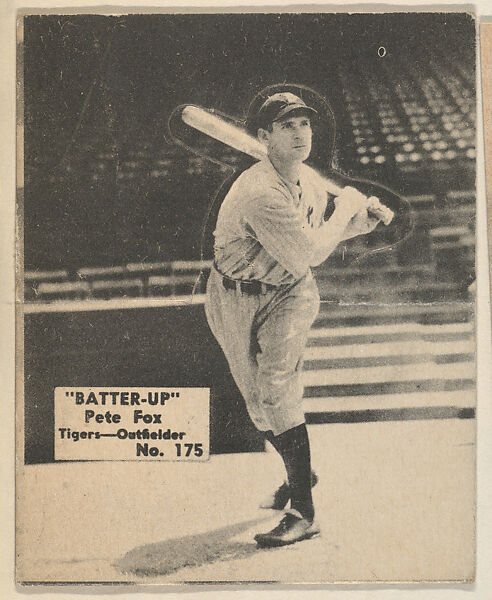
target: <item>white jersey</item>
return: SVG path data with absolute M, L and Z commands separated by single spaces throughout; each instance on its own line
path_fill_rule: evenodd
M 223 202 L 219 213 L 215 233 L 215 259 L 217 267 L 222 274 L 234 279 L 256 280 L 275 285 L 290 284 L 302 278 L 309 270 L 314 247 L 312 232 L 323 224 L 328 194 L 322 177 L 307 165 L 302 164 L 298 186 L 283 179 L 268 159 L 263 159 L 242 173 L 231 187 Z

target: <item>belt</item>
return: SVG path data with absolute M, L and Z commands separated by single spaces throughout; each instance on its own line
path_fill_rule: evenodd
M 257 295 L 264 294 L 270 291 L 278 289 L 279 287 L 256 280 L 247 280 L 231 279 L 222 275 L 222 283 L 225 289 L 233 290 L 237 290 L 247 295 Z
M 230 290 L 238 290 L 247 295 L 256 295 L 265 294 L 270 291 L 276 290 L 284 286 L 278 286 L 266 283 L 256 280 L 250 280 L 232 279 L 222 274 L 214 261 L 213 264 L 214 268 L 221 277 L 224 288 Z

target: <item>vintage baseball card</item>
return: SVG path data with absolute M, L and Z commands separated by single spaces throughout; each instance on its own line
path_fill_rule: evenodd
M 477 219 L 485 206 L 482 164 L 477 168 L 477 127 L 482 121 L 477 80 L 478 22 L 473 10 L 379 12 L 276 7 L 267 9 L 21 10 L 16 17 L 17 145 L 16 208 L 16 583 L 21 587 L 59 584 L 133 586 L 259 585 L 265 586 L 409 584 L 474 585 L 476 573 L 477 326 Z

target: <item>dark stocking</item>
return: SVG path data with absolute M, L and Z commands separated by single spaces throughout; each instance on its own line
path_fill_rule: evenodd
M 291 508 L 300 512 L 303 517 L 312 522 L 314 515 L 314 510 L 311 489 L 311 465 L 309 440 L 305 424 L 301 424 L 275 437 L 271 431 L 265 433 L 266 440 L 270 441 L 282 458 L 286 469 L 291 496 Z

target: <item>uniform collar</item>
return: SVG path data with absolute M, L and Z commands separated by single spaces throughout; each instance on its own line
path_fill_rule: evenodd
M 267 168 L 273 172 L 276 176 L 288 189 L 293 195 L 299 197 L 302 189 L 302 172 L 304 168 L 304 164 L 301 165 L 300 174 L 300 181 L 296 184 L 291 182 L 285 178 L 279 173 L 270 160 L 268 156 L 260 160 Z

